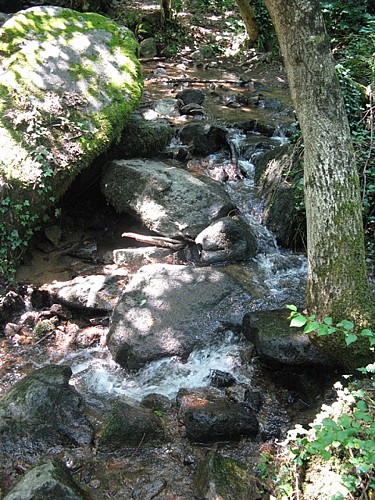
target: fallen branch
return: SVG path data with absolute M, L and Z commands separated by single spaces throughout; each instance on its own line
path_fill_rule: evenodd
M 160 80 L 170 83 L 194 83 L 215 84 L 232 84 L 241 85 L 244 83 L 240 80 L 230 80 L 210 79 L 206 79 L 184 78 L 170 78 L 163 76 L 159 78 L 154 77 L 152 78 L 146 78 L 145 81 L 150 82 L 160 82 Z
M 125 232 L 120 236 L 130 238 L 143 243 L 147 243 L 157 247 L 168 248 L 175 250 L 181 249 L 185 245 L 183 241 L 166 237 L 148 236 L 136 233 L 129 232 Z

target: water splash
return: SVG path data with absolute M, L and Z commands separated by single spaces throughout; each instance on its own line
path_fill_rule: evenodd
M 110 398 L 118 396 L 125 396 L 140 401 L 147 395 L 153 393 L 161 394 L 171 399 L 175 397 L 180 388 L 195 388 L 208 386 L 210 382 L 210 375 L 212 370 L 220 370 L 232 374 L 238 382 L 250 384 L 242 358 L 248 344 L 246 340 L 235 336 L 232 332 L 227 332 L 223 341 L 192 352 L 185 363 L 179 357 L 170 357 L 152 362 L 136 373 L 129 373 L 119 367 L 114 361 L 108 350 L 104 348 L 94 348 L 81 352 L 72 354 L 69 360 L 65 358 L 64 363 L 70 363 L 73 373 L 71 382 L 79 392 L 89 399 L 91 395 Z

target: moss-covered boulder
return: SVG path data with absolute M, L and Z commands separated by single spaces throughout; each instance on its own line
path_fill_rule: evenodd
M 69 9 L 48 6 L 33 8 L 19 12 L 5 23 L 0 30 L 0 144 L 2 152 L 0 162 L 0 238 L 3 244 L 0 253 L 0 274 L 7 271 L 11 262 L 17 259 L 46 212 L 66 190 L 76 175 L 120 137 L 128 117 L 141 96 L 143 82 L 137 56 L 138 46 L 132 32 L 95 12 L 83 14 Z

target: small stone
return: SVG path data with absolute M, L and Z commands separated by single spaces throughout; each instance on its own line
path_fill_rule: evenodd
M 8 337 L 12 337 L 20 332 L 21 328 L 20 326 L 14 323 L 8 323 L 5 325 L 4 332 L 5 336 Z
M 100 480 L 98 479 L 94 479 L 89 482 L 89 486 L 95 489 L 96 489 L 100 488 L 101 484 Z

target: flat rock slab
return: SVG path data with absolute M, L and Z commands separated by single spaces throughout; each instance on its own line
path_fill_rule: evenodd
M 124 285 L 124 276 L 108 275 L 97 275 L 81 276 L 69 281 L 61 282 L 55 282 L 45 287 L 51 296 L 54 302 L 61 303 L 73 309 L 83 309 L 108 312 L 113 310 Z
M 135 160 L 115 160 L 110 163 L 103 174 L 102 189 L 104 194 L 107 199 L 119 213 L 126 212 L 134 213 L 149 229 L 158 233 L 172 238 L 179 237 L 185 237 L 194 238 L 213 221 L 226 216 L 235 207 L 225 191 L 220 185 L 208 180 L 204 182 L 184 170 L 162 162 Z
M 153 360 L 176 355 L 186 359 L 192 350 L 215 340 L 219 341 L 224 330 L 238 331 L 250 299 L 248 294 L 230 277 L 224 273 L 214 269 L 189 266 L 161 264 L 151 264 L 141 268 L 126 287 L 113 313 L 107 340 L 108 346 L 116 361 L 122 366 L 129 369 L 138 369 Z

